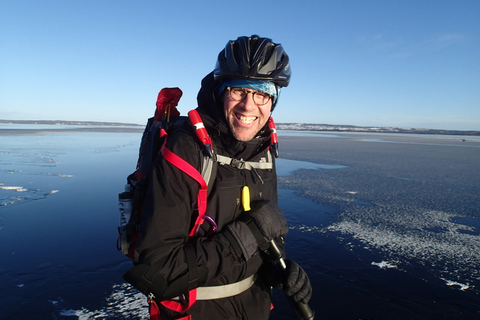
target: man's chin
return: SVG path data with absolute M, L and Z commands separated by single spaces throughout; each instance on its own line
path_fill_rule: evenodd
M 249 129 L 241 129 L 235 128 L 237 129 L 232 130 L 233 135 L 237 140 L 245 142 L 248 141 L 252 140 L 255 136 L 257 132 L 255 130 Z

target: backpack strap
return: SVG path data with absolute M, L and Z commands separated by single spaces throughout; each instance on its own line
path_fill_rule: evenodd
M 201 160 L 201 174 L 206 183 L 208 187 L 208 192 L 210 193 L 212 185 L 215 179 L 216 171 L 216 162 L 211 158 L 213 157 L 203 155 L 202 159 Z
M 167 148 L 166 145 L 166 138 L 165 142 L 162 147 L 161 152 L 165 160 L 181 170 L 193 179 L 199 184 L 200 188 L 197 196 L 197 200 L 198 216 L 194 225 L 189 235 L 190 237 L 195 236 L 203 221 L 207 206 L 207 184 L 201 173 L 190 164 Z
M 185 173 L 197 182 L 200 187 L 197 197 L 198 215 L 194 225 L 188 237 L 192 237 L 196 235 L 203 221 L 205 215 L 207 203 L 207 191 L 208 185 L 201 173 L 190 164 L 167 148 L 166 145 L 167 138 L 161 148 L 161 154 L 163 155 L 164 159 Z M 162 305 L 177 312 L 184 312 L 190 308 L 196 301 L 196 289 L 194 289 L 189 291 L 186 297 L 186 304 L 176 301 L 170 300 L 162 301 Z
M 192 110 L 188 112 L 188 115 L 190 122 L 195 129 L 195 132 L 198 138 L 204 147 L 209 157 L 212 158 L 213 156 L 212 145 L 212 141 L 206 130 L 206 129 L 200 116 L 196 110 Z
M 269 117 L 268 124 L 269 128 L 271 132 L 271 149 L 272 149 L 274 153 L 276 158 L 280 157 L 279 156 L 278 145 L 278 136 L 276 131 L 276 127 L 274 121 L 272 117 Z

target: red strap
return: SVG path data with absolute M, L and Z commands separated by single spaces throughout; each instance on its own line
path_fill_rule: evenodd
M 184 172 L 198 183 L 200 187 L 197 197 L 198 215 L 193 228 L 190 232 L 189 237 L 195 236 L 203 221 L 203 216 L 205 215 L 207 204 L 207 185 L 204 179 L 198 170 L 196 169 L 190 164 L 167 148 L 166 145 L 167 138 L 165 141 L 161 149 L 162 156 L 170 163 L 179 169 Z M 160 303 L 165 307 L 177 312 L 186 312 L 196 301 L 196 296 L 197 290 L 194 289 L 189 291 L 186 304 L 171 300 L 163 301 Z M 181 320 L 190 320 L 192 316 L 189 316 L 178 319 Z M 156 318 L 151 320 L 157 320 Z
M 196 299 L 196 289 L 192 289 L 189 293 L 187 300 L 187 304 L 183 304 L 179 302 L 171 300 L 166 301 L 162 301 L 161 304 L 170 309 L 177 312 L 185 312 L 195 303 Z M 149 305 L 150 320 L 161 320 L 159 307 L 157 303 L 153 299 L 148 299 L 147 301 Z M 179 320 L 190 320 L 193 318 L 189 315 L 184 317 L 176 319 Z
M 196 301 L 196 297 L 197 291 L 198 290 L 194 289 L 189 291 L 185 304 L 177 301 L 171 300 L 166 300 L 161 302 L 162 305 L 176 312 L 177 312 L 181 313 L 187 311 Z
M 161 152 L 164 158 L 173 165 L 178 168 L 184 172 L 192 178 L 200 185 L 200 189 L 197 196 L 198 216 L 196 220 L 195 224 L 190 233 L 189 236 L 195 236 L 203 221 L 203 216 L 205 215 L 207 204 L 207 185 L 200 172 L 187 162 L 183 159 L 168 149 L 165 144 L 161 147 Z
M 149 309 L 150 316 L 150 320 L 161 320 L 160 313 L 160 311 L 157 303 L 153 300 L 148 299 Z M 176 319 L 178 320 L 192 320 L 191 314 L 187 316 L 180 318 Z
M 160 317 L 160 312 L 159 308 L 157 304 L 154 300 L 148 299 L 149 308 L 150 318 L 152 320 L 161 320 Z

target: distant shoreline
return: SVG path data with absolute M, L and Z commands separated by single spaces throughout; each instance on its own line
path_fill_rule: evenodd
M 447 135 L 480 136 L 480 131 L 468 130 L 463 131 L 461 130 L 449 130 L 435 129 L 413 128 L 385 127 L 364 127 L 349 125 L 338 125 L 316 124 L 292 123 L 288 124 L 281 123 L 276 125 L 278 130 L 314 131 L 341 132 L 350 132 L 373 133 L 390 133 L 413 134 Z
M 36 135 L 42 135 L 50 133 L 71 132 L 83 132 L 116 133 L 142 133 L 144 129 L 144 125 L 124 123 L 110 122 L 77 121 L 47 120 L 0 120 L 0 124 L 25 125 L 32 126 L 28 128 L 0 128 L 0 136 L 13 136 Z M 45 129 L 40 126 L 51 126 Z M 40 127 L 35 128 L 35 124 Z
M 53 120 L 4 120 L 0 119 L 0 124 L 15 124 L 38 125 L 59 125 L 92 126 L 98 126 L 121 127 L 144 127 L 144 125 L 130 123 L 110 122 L 81 121 L 75 121 Z
M 46 125 L 57 126 L 72 126 L 72 128 L 53 128 L 45 129 L 41 128 L 17 129 L 0 129 L 0 135 L 26 135 L 52 133 L 61 131 L 64 132 L 118 132 L 133 133 L 143 131 L 144 125 L 130 123 L 108 122 L 82 121 L 44 120 L 0 120 L 0 124 Z M 310 124 L 303 123 L 279 123 L 276 125 L 278 130 L 308 131 L 339 132 L 385 133 L 420 134 L 449 135 L 480 136 L 480 131 L 468 130 L 448 130 L 434 129 L 412 128 L 386 127 L 365 127 L 349 125 Z M 75 126 L 84 126 L 81 128 L 75 128 Z

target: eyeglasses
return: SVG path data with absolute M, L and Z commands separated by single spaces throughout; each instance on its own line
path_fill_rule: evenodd
M 242 101 L 246 98 L 248 93 L 251 93 L 253 96 L 253 100 L 256 105 L 261 106 L 267 104 L 271 98 L 271 96 L 263 92 L 257 91 L 253 91 L 247 90 L 243 88 L 234 87 L 234 88 L 230 87 L 226 87 L 229 92 L 229 96 L 234 100 L 238 101 Z

